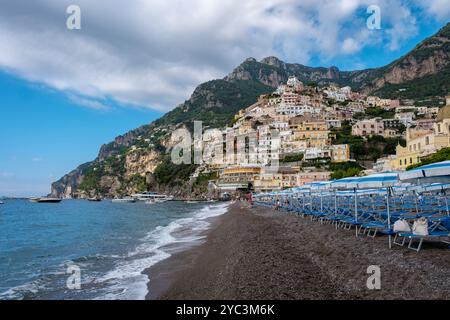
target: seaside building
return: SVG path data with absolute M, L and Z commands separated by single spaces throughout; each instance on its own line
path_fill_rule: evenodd
M 223 191 L 240 191 L 253 190 L 254 183 L 255 177 L 261 173 L 261 168 L 254 166 L 237 166 L 225 168 L 219 172 L 219 176 L 218 187 Z
M 371 136 L 378 135 L 382 136 L 384 132 L 384 123 L 381 118 L 372 118 L 374 119 L 364 120 L 358 121 L 357 123 L 352 126 L 352 135 L 359 136 L 364 136 L 366 137 Z
M 326 146 L 331 145 L 331 140 L 330 136 L 331 132 L 329 129 L 326 121 L 315 115 L 309 114 L 308 113 L 304 115 L 292 118 L 289 123 L 289 127 L 292 132 L 292 140 L 301 141 L 305 141 L 308 148 L 317 148 Z
M 398 120 L 406 126 L 413 124 L 415 117 L 416 117 L 414 112 L 403 112 L 401 113 L 396 113 L 394 118 Z
M 291 188 L 298 186 L 298 170 L 291 167 L 280 167 L 276 169 L 269 168 L 263 170 L 260 174 L 255 176 L 254 185 L 255 191 L 260 192 L 269 192 Z
M 298 178 L 298 186 L 302 186 L 305 184 L 313 182 L 328 181 L 330 180 L 331 174 L 330 172 L 326 171 L 312 171 L 310 172 L 300 172 L 297 174 Z
M 339 145 L 335 145 L 331 146 L 332 154 L 331 158 L 332 162 L 338 163 L 342 162 L 346 162 L 350 160 L 350 148 L 348 144 L 343 144 Z
M 433 125 L 433 129 L 409 128 L 407 130 L 406 139 L 407 143 L 406 147 L 397 146 L 395 159 L 391 159 L 391 167 L 395 170 L 405 170 L 408 166 L 419 163 L 422 158 L 438 151 L 443 148 L 450 146 L 450 95 L 447 98 L 447 105 L 441 109 L 439 111 L 436 121 Z

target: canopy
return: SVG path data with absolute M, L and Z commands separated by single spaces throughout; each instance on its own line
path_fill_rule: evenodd
M 367 188 L 374 188 L 391 187 L 397 185 L 399 181 L 399 173 L 397 172 L 387 172 L 389 173 L 384 173 L 376 174 L 359 178 L 357 182 L 356 183 L 358 188 L 362 189 Z
M 450 176 L 450 161 L 445 161 L 443 162 L 435 163 L 423 166 L 417 168 L 400 174 L 400 180 L 418 179 L 423 178 L 429 177 Z

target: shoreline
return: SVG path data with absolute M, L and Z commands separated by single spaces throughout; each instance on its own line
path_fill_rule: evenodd
M 206 240 L 198 246 L 176 253 L 143 272 L 149 277 L 147 299 L 170 300 L 233 300 L 237 299 L 260 300 L 266 299 L 311 300 L 334 299 L 450 299 L 450 251 L 439 244 L 428 244 L 419 254 L 398 246 L 389 250 L 385 236 L 372 239 L 362 237 L 356 238 L 353 231 L 337 230 L 332 225 L 322 225 L 291 213 L 255 206 L 251 210 L 247 204 L 238 202 L 228 206 L 228 212 L 213 219 L 211 227 L 205 232 Z M 368 290 L 367 285 L 367 268 L 372 265 L 381 266 L 381 290 Z

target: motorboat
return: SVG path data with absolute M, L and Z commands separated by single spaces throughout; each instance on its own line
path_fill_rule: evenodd
M 40 197 L 36 198 L 30 198 L 30 201 L 36 203 L 59 203 L 63 200 L 60 198 L 43 197 Z
M 132 195 L 132 197 L 140 201 L 143 201 L 154 200 L 158 202 L 164 202 L 173 200 L 173 196 L 169 196 L 161 194 L 159 194 L 155 192 L 142 192 L 144 193 L 139 193 Z
M 131 198 L 122 198 L 112 199 L 112 202 L 115 203 L 133 203 L 137 201 L 135 199 L 130 197 Z

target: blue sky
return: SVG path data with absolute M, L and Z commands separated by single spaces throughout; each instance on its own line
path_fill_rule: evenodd
M 141 108 L 127 108 L 112 104 L 109 110 L 97 110 L 73 103 L 65 94 L 41 85 L 19 79 L 10 74 L 1 72 L 0 77 L 1 120 L 0 131 L 0 195 L 17 196 L 40 195 L 47 194 L 51 183 L 80 164 L 94 159 L 101 145 L 113 140 L 117 136 L 159 117 L 163 113 L 154 110 Z
M 148 2 L 135 0 L 125 2 L 117 0 L 101 1 L 78 0 L 82 15 L 81 30 L 66 29 L 67 7 L 75 1 L 63 0 L 57 1 L 47 0 L 33 1 L 25 6 L 16 0 L 3 0 L 0 5 L 0 99 L 2 121 L 0 127 L 0 195 L 28 196 L 47 194 L 50 190 L 50 183 L 81 164 L 95 158 L 101 145 L 110 141 L 129 130 L 152 121 L 188 98 L 196 86 L 205 81 L 223 77 L 247 57 L 263 58 L 274 54 L 286 62 L 295 62 L 313 66 L 336 66 L 343 70 L 350 70 L 382 66 L 400 57 L 425 38 L 433 34 L 450 20 L 450 0 L 344 0 L 340 1 L 318 0 L 231 0 L 227 1 L 203 0 L 153 0 Z M 367 7 L 372 4 L 380 5 L 382 30 L 368 30 L 366 26 Z

